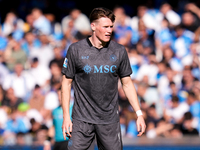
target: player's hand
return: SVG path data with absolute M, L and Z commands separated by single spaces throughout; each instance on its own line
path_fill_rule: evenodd
M 137 126 L 137 131 L 139 132 L 137 136 L 141 136 L 145 131 L 146 130 L 146 126 L 143 116 L 141 115 L 140 117 L 139 115 L 136 122 Z
M 68 119 L 63 119 L 62 129 L 62 133 L 63 133 L 64 140 L 66 140 L 66 136 L 70 138 L 71 136 L 72 129 L 72 125 L 73 125 L 70 118 Z

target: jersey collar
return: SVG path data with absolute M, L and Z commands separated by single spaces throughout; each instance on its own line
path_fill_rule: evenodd
M 88 44 L 90 47 L 94 47 L 90 41 L 89 38 L 90 37 L 89 35 L 86 39 Z M 95 47 L 95 48 L 99 50 L 104 48 L 108 48 L 110 42 L 111 41 L 107 42 L 105 46 L 99 49 Z

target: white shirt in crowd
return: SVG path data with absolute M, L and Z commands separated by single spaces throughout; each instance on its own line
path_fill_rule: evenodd
M 189 111 L 189 105 L 185 102 L 181 102 L 183 103 L 180 103 L 177 107 L 169 109 L 166 109 L 166 115 L 170 116 L 171 117 L 177 121 L 181 119 L 184 115 L 185 113 Z
M 48 68 L 43 66 L 43 65 L 39 65 L 35 68 L 32 68 L 28 71 L 33 78 L 34 78 L 35 82 L 35 84 L 39 84 L 37 85 L 42 86 L 47 82 L 45 81 L 50 80 L 51 76 L 51 73 L 49 69 L 46 69 Z
M 3 83 L 3 89 L 6 90 L 10 88 L 10 87 L 13 88 L 14 92 L 16 97 L 23 98 L 25 97 L 27 93 L 31 91 L 34 87 L 35 85 L 34 78 L 27 73 L 25 72 L 23 72 L 21 76 L 18 76 L 14 73 L 10 74 L 7 76 L 6 77 Z
M 53 49 L 50 45 L 45 45 L 47 46 L 43 46 L 39 48 L 33 48 L 31 52 L 30 53 L 30 58 L 32 58 L 37 57 L 39 61 L 39 65 L 41 65 L 47 68 L 49 68 L 49 64 L 52 59 L 54 58 L 54 54 Z
M 181 23 L 181 18 L 175 11 L 171 10 L 169 10 L 166 14 L 166 16 L 163 15 L 161 12 L 159 12 L 154 16 L 150 15 L 147 11 L 142 18 L 142 19 L 144 23 L 147 28 L 152 29 L 156 31 L 159 31 L 161 28 L 161 23 L 164 18 L 165 17 L 167 18 L 170 24 L 175 25 L 173 26 L 178 25 Z M 138 16 L 134 16 L 131 20 L 131 27 L 136 30 L 138 30 L 138 24 L 139 20 Z
M 40 16 L 38 19 L 33 22 L 33 27 L 39 30 L 44 34 L 48 35 L 51 34 L 51 25 L 48 19 L 44 16 Z
M 157 79 L 158 67 L 156 65 L 152 64 L 142 64 L 142 66 L 140 67 L 136 76 L 136 80 L 139 81 L 143 81 L 141 80 L 145 77 L 143 76 L 148 76 L 148 84 L 151 85 L 155 85 L 157 83 Z
M 58 107 L 59 106 L 59 102 L 57 93 L 53 91 L 50 91 L 50 92 L 46 94 L 44 104 L 44 108 L 50 110 L 52 110 Z
M 2 85 L 4 80 L 5 80 L 5 77 L 9 74 L 9 70 L 1 63 L 0 64 L 0 85 Z
M 84 31 L 89 32 L 91 31 L 90 23 L 88 17 L 84 14 L 82 12 L 74 22 L 74 25 L 75 29 L 81 32 L 86 32 Z M 62 19 L 62 24 L 61 22 L 62 26 L 63 32 L 67 32 L 66 31 L 68 27 L 68 24 L 71 19 L 70 15 L 67 16 Z

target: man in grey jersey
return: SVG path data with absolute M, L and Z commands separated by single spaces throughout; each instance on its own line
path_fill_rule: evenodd
M 90 15 L 90 20 L 92 32 L 92 36 L 91 36 L 73 44 L 69 47 L 67 55 L 64 61 L 62 71 L 63 75 L 62 88 L 62 100 L 63 116 L 64 118 L 62 127 L 64 139 L 68 135 L 70 138 L 68 146 L 68 150 L 83 150 L 94 149 L 94 139 L 96 137 L 99 150 L 122 150 L 122 144 L 119 119 L 118 104 L 118 79 L 120 79 L 125 93 L 131 105 L 134 109 L 138 117 L 137 122 L 138 136 L 141 136 L 145 131 L 146 126 L 142 115 L 134 86 L 130 77 L 132 72 L 126 50 L 123 46 L 111 40 L 111 36 L 115 19 L 113 12 L 105 8 L 94 8 Z M 72 82 L 73 84 L 75 98 L 72 115 L 73 125 L 70 117 L 69 110 L 70 94 Z

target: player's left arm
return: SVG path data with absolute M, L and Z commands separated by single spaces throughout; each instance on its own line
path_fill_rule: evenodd
M 122 87 L 125 93 L 125 94 L 131 105 L 137 114 L 138 118 L 137 119 L 137 129 L 139 133 L 138 136 L 140 136 L 145 132 L 146 126 L 142 113 L 140 107 L 136 91 L 132 81 L 130 77 L 131 76 L 129 76 L 121 78 Z

